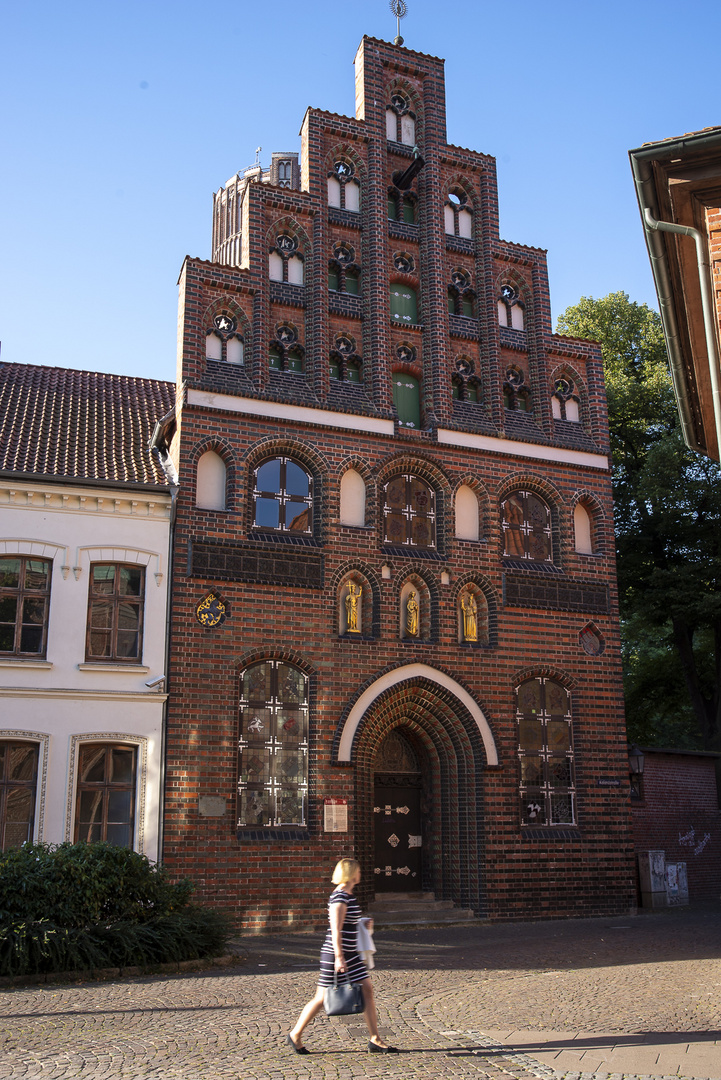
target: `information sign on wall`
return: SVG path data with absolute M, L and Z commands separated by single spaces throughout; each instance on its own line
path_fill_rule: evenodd
M 324 832 L 348 832 L 348 807 L 346 799 L 338 799 L 328 798 L 324 800 Z

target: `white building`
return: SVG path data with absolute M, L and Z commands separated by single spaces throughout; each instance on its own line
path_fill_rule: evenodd
M 174 386 L 166 382 L 27 365 L 0 364 L 0 849 L 31 840 L 53 843 L 83 839 L 103 839 L 132 847 L 156 861 L 159 854 L 162 773 L 171 487 L 156 453 L 147 447 L 155 424 L 174 407 Z

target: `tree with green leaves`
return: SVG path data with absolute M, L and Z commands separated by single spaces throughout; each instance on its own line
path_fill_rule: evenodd
M 598 341 L 602 347 L 608 401 L 627 719 L 630 739 L 649 744 L 721 750 L 721 468 L 711 460 L 688 449 L 682 440 L 659 314 L 644 304 L 632 303 L 626 293 L 616 292 L 597 300 L 586 296 L 559 316 L 557 332 Z

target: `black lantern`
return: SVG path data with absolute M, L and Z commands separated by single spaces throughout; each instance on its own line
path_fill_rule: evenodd
M 643 778 L 645 759 L 644 753 L 638 745 L 634 745 L 629 748 L 628 754 L 630 778 L 630 794 L 632 799 L 638 800 L 643 799 Z

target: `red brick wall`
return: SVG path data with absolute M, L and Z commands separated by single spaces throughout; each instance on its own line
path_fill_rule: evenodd
M 178 378 L 187 388 L 227 395 L 211 408 L 185 403 L 175 449 L 181 481 L 175 545 L 164 858 L 174 873 L 194 878 L 200 900 L 225 906 L 249 930 L 323 923 L 332 865 L 342 855 L 356 852 L 363 865 L 362 901 L 373 897 L 372 757 L 384 734 L 401 721 L 422 758 L 431 783 L 425 884 L 441 895 L 493 919 L 609 914 L 628 910 L 635 903 L 609 470 L 555 459 L 609 451 L 599 346 L 552 335 L 545 251 L 504 242 L 499 238 L 495 163 L 489 156 L 446 145 L 442 61 L 366 39 L 359 64 L 362 106 L 355 120 L 309 109 L 303 127 L 303 192 L 250 185 L 246 219 L 251 257 L 243 271 L 187 259 L 182 280 Z M 310 674 L 310 821 L 306 831 L 259 837 L 236 828 L 238 680 L 244 665 L 263 658 L 286 658 Z M 259 569 L 256 580 L 229 580 L 228 573 L 192 571 L 193 548 L 212 541 L 238 552 L 252 528 L 252 470 L 264 451 L 294 454 L 313 473 L 316 495 L 316 549 L 323 556 L 323 581 L 315 588 L 277 585 Z M 557 678 L 572 692 L 579 821 L 573 828 L 530 829 L 520 826 L 514 687 L 525 677 Z M 395 470 L 427 476 L 438 498 L 438 552 L 433 559 L 384 549 L 381 487 Z M 391 668 L 414 663 L 445 673 L 468 691 L 488 721 L 501 763 L 491 769 L 475 724 L 456 698 L 431 678 L 412 679 L 377 700 L 359 731 L 351 764 L 338 765 L 334 756 L 339 727 L 359 692 Z M 539 492 L 552 508 L 556 574 L 514 570 L 502 561 L 500 502 L 517 487 Z M 410 163 L 411 153 L 385 141 L 385 103 L 394 86 L 412 95 L 425 167 L 415 183 L 419 225 L 409 230 L 387 220 L 387 193 L 393 174 Z M 397 427 L 392 435 L 368 435 L 365 418 L 393 419 L 391 379 L 396 346 L 404 340 L 416 347 L 423 394 L 422 431 Z M 267 281 L 268 236 L 291 218 L 308 236 L 305 289 L 280 293 Z M 338 592 L 348 571 L 361 573 L 374 594 L 373 634 L 352 640 L 338 636 Z M 221 306 L 239 318 L 247 338 L 244 370 L 205 362 L 204 344 L 210 318 Z M 414 255 L 422 323 L 414 327 L 396 326 L 389 318 L 389 281 L 397 249 Z M 492 637 L 488 648 L 461 647 L 457 635 L 457 591 L 472 579 L 490 600 Z M 223 513 L 195 509 L 195 466 L 200 453 L 213 446 L 228 466 L 228 507 Z M 268 345 L 281 318 L 295 322 L 307 353 L 304 376 L 277 378 L 268 371 Z M 361 271 L 362 300 L 343 304 L 326 289 L 329 252 L 340 238 L 353 244 Z M 399 593 L 411 573 L 422 579 L 431 608 L 427 641 L 399 641 Z M 338 153 L 352 160 L 361 181 L 362 213 L 354 216 L 327 209 L 327 171 Z M 364 363 L 363 386 L 351 389 L 328 379 L 330 337 L 342 329 L 356 337 Z M 554 422 L 550 410 L 551 376 L 562 364 L 575 373 L 582 404 L 582 424 Z M 351 465 L 365 477 L 367 493 L 367 527 L 353 528 L 339 524 L 339 479 Z M 464 184 L 474 209 L 474 239 L 464 243 L 443 233 L 443 203 L 450 185 Z M 449 326 L 446 278 L 455 265 L 470 270 L 477 299 L 477 319 Z M 455 540 L 452 497 L 461 482 L 471 484 L 480 499 L 481 541 Z M 521 358 L 534 397 L 530 415 L 503 409 L 503 380 L 509 358 Z M 459 408 L 450 395 L 455 357 L 470 355 L 481 377 L 482 402 Z M 499 328 L 496 307 L 501 281 L 508 279 L 524 292 L 527 328 L 521 333 Z M 594 518 L 595 554 L 579 556 L 574 549 L 573 506 L 581 498 Z M 222 594 L 230 614 L 221 627 L 205 630 L 194 617 L 195 607 L 211 587 Z M 349 800 L 349 834 L 338 836 L 322 832 L 322 802 L 330 796 Z M 347 429 L 282 418 L 284 403 L 349 415 Z M 495 437 L 495 453 L 440 444 L 437 428 Z M 579 633 L 591 620 L 605 643 L 602 654 L 590 657 L 579 644 Z M 197 802 L 202 795 L 224 796 L 228 812 L 219 818 L 201 818 Z M 277 417 L 255 418 L 232 403 L 260 399 L 277 403 Z M 535 457 L 500 452 L 509 438 L 540 449 Z M 303 550 L 285 547 L 289 565 L 302 563 Z
M 721 895 L 721 811 L 718 804 L 715 758 L 651 751 L 646 751 L 643 784 L 644 799 L 632 802 L 632 818 L 634 845 L 637 852 L 651 850 L 664 850 L 667 862 L 686 861 L 690 899 L 717 898 Z

